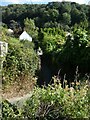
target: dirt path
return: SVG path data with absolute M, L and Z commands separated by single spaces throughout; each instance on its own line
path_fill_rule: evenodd
M 12 104 L 16 104 L 18 108 L 19 107 L 23 107 L 22 106 L 26 100 L 30 98 L 32 95 L 32 93 L 29 93 L 21 97 L 14 97 L 10 99 L 6 99 Z
M 12 104 L 18 104 L 16 105 L 21 106 L 27 99 L 31 97 L 34 86 L 34 82 L 28 81 L 23 82 L 20 86 L 20 83 L 18 86 L 18 83 L 14 83 L 14 84 L 6 88 L 2 91 L 2 98 L 7 100 Z
M 22 97 L 26 95 L 32 91 L 33 91 L 35 84 L 35 82 L 30 80 L 26 80 L 21 82 L 17 83 L 19 82 L 14 82 L 14 83 L 9 85 L 4 88 L 3 86 L 2 89 L 2 97 L 5 99 L 11 99 L 17 97 L 15 98 L 20 97 Z

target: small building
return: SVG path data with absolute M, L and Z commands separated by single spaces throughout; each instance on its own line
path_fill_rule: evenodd
M 32 37 L 25 31 L 19 36 L 19 40 L 27 40 L 31 42 L 32 41 Z

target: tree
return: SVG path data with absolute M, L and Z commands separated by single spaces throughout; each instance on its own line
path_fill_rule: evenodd
M 80 23 L 80 19 L 81 21 L 80 16 L 80 12 L 77 8 L 73 8 L 71 12 L 71 24 L 74 25 L 76 23 Z
M 63 2 L 60 4 L 59 11 L 61 14 L 65 12 L 70 13 L 71 11 L 71 3 L 69 2 Z
M 24 29 L 31 35 L 33 39 L 37 39 L 38 33 L 38 29 L 35 25 L 35 24 L 34 20 L 26 18 L 25 20 L 24 18 L 24 22 L 25 28 Z
M 58 67 L 61 67 L 63 75 L 66 73 L 69 78 L 71 78 L 71 75 L 73 79 L 75 74 L 76 68 L 78 65 L 79 72 L 85 73 L 90 70 L 90 68 L 88 66 L 90 58 L 90 56 L 88 52 L 90 51 L 90 47 L 89 49 L 88 44 L 89 42 L 87 36 L 87 31 L 79 28 L 75 28 L 73 31 L 73 34 L 72 34 L 66 38 L 66 41 L 64 45 L 62 50 L 58 53 L 60 55 L 57 58 L 58 62 L 57 63 Z
M 63 23 L 64 23 L 68 25 L 70 25 L 71 21 L 71 17 L 70 14 L 69 14 L 65 12 L 65 13 L 62 14 L 63 19 L 62 17 Z
M 50 9 L 49 12 L 50 18 L 49 19 L 54 22 L 55 21 L 57 20 L 59 14 L 58 10 L 54 9 Z
M 11 20 L 10 23 L 9 27 L 12 29 L 13 29 L 14 33 L 16 37 L 20 34 L 22 30 L 21 26 L 17 21 L 13 20 Z

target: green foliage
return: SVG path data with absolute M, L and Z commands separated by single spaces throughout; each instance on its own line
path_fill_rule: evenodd
M 8 46 L 8 53 L 7 53 L 5 61 L 3 63 L 3 81 L 4 85 L 8 83 L 15 82 L 16 80 L 19 81 L 25 79 L 26 79 L 26 77 L 29 79 L 35 75 L 37 70 L 38 70 L 39 60 L 39 59 L 35 51 L 34 50 L 34 44 L 32 42 L 26 41 L 21 41 L 21 42 L 15 38 L 9 37 Z
M 64 39 L 65 35 L 64 31 L 57 28 L 45 28 L 41 31 L 43 35 L 43 38 L 41 38 L 39 37 L 40 40 L 39 41 L 41 40 L 40 44 L 42 49 L 43 49 L 43 51 L 46 55 L 46 53 L 50 53 L 55 51 L 59 51 L 62 47 L 62 46 L 64 43 Z
M 34 120 L 38 119 L 42 120 L 56 120 L 60 119 L 64 120 L 64 119 L 68 120 L 77 119 L 89 119 L 90 115 L 89 112 L 89 98 L 88 89 L 89 91 L 88 81 L 84 84 L 79 83 L 81 82 L 71 83 L 71 87 L 68 87 L 66 79 L 64 82 L 65 86 L 65 88 L 62 88 L 61 85 L 60 81 L 55 77 L 54 78 L 54 84 L 52 85 L 48 85 L 48 87 L 44 86 L 42 88 L 36 87 L 34 89 L 32 95 L 25 103 L 21 109 L 19 107 L 18 109 L 14 106 L 7 102 L 3 102 L 3 107 L 2 105 L 3 112 L 2 110 L 3 120 L 7 117 L 9 119 L 13 117 L 13 118 L 17 118 L 19 117 L 25 119 Z
M 83 87 L 79 85 L 81 84 L 80 83 L 76 83 L 75 89 L 72 87 L 69 88 L 67 84 L 65 87 L 65 89 L 62 88 L 60 83 L 58 83 L 59 81 L 55 78 L 54 77 L 55 82 L 54 85 L 50 85 L 47 87 L 39 88 L 35 88 L 35 89 L 31 98 L 27 101 L 25 106 L 24 109 L 24 115 L 28 117 L 30 119 L 37 119 L 35 118 L 47 120 L 53 119 L 51 120 L 60 119 L 64 119 L 64 118 L 68 119 L 77 118 L 81 119 L 86 118 L 88 119 L 90 116 L 89 117 L 88 104 L 89 106 L 88 99 L 89 101 L 87 94 L 88 88 L 87 84 L 84 86 Z M 73 86 L 73 83 L 72 84 Z M 80 90 L 79 88 L 80 87 Z
M 25 20 L 24 18 L 24 22 L 25 28 L 24 29 L 35 39 L 37 39 L 38 31 L 37 32 L 38 29 L 35 25 L 35 24 L 34 20 L 26 18 Z
M 38 38 L 39 40 L 39 44 L 41 47 L 45 56 L 44 55 L 44 60 L 46 59 L 47 64 L 48 62 L 49 67 L 51 67 L 51 72 L 53 69 L 56 73 L 60 68 L 62 72 L 63 70 L 63 75 L 73 71 L 73 75 L 74 73 L 75 75 L 76 66 L 80 67 L 79 68 L 79 72 L 85 74 L 90 72 L 89 60 L 90 62 L 90 54 L 89 56 L 90 46 L 89 48 L 90 44 L 89 35 L 87 31 L 80 26 L 80 28 L 77 24 L 72 30 L 72 32 L 65 32 L 61 29 L 57 28 L 45 28 L 40 30 Z M 70 35 L 67 36 L 67 34 L 68 34 Z M 65 35 L 66 34 L 66 37 Z M 73 67 L 73 70 L 72 69 Z
M 21 118 L 21 113 L 19 109 L 18 110 L 17 106 L 13 105 L 6 100 L 3 100 L 2 105 L 2 120 L 7 120 L 16 119 L 17 120 Z
M 17 34 L 20 34 L 22 30 L 21 26 L 17 21 L 11 20 L 10 19 L 10 23 L 9 28 L 11 28 L 14 32 L 14 34 L 17 38 L 19 35 Z
M 58 54 L 57 52 L 55 56 L 57 56 L 56 60 L 57 62 L 57 66 L 60 70 L 60 68 L 64 71 L 64 75 L 66 72 L 66 74 L 68 73 L 69 75 L 69 72 L 72 72 L 72 67 L 73 69 L 73 71 L 75 75 L 76 66 L 80 67 L 79 68 L 79 72 L 85 74 L 85 73 L 89 73 L 90 71 L 90 67 L 88 66 L 89 64 L 90 57 L 89 52 L 90 48 L 89 45 L 89 41 L 87 32 L 85 29 L 77 28 L 76 28 L 73 30 L 72 31 L 71 35 L 70 35 L 67 37 L 66 38 L 65 44 L 63 46 L 61 50 L 60 52 L 59 50 Z
M 70 13 L 71 11 L 71 6 L 72 6 L 70 2 L 62 2 L 59 9 L 60 9 L 60 12 L 61 14 L 65 12 Z
M 65 26 L 69 24 L 69 26 L 69 27 L 74 25 L 76 23 L 79 25 L 80 22 L 87 21 L 89 24 L 89 15 L 90 17 L 89 13 L 90 9 L 89 11 L 89 6 L 84 4 L 81 4 L 81 5 L 77 3 L 73 2 L 50 2 L 47 4 L 27 4 L 19 5 L 21 4 L 16 5 L 12 5 L 4 6 L 0 7 L 2 8 L 2 18 L 3 22 L 7 24 L 8 26 L 10 25 L 10 21 L 12 20 L 17 21 L 12 24 L 14 24 L 16 26 L 18 25 L 16 25 L 17 23 L 16 22 L 20 23 L 18 24 L 21 24 L 22 28 L 24 27 L 24 20 L 28 18 L 34 20 L 35 20 L 35 25 L 38 27 L 43 28 L 41 27 L 46 27 L 46 25 L 45 24 L 50 22 L 53 23 L 57 23 L 56 26 L 57 24 L 56 28 L 57 27 L 60 25 L 63 26 L 61 25 L 65 24 Z M 52 25 L 51 23 L 49 27 L 52 27 Z M 69 23 L 67 22 L 69 21 Z M 66 18 L 68 19 L 65 19 Z
M 65 12 L 65 13 L 62 14 L 62 18 L 63 16 L 62 21 L 63 23 L 63 20 L 65 24 L 69 25 L 71 22 L 71 18 L 70 14 L 69 14 Z
M 87 31 L 85 30 L 83 30 L 79 28 L 76 28 L 74 29 L 72 34 L 66 38 L 66 42 L 63 48 L 64 51 L 66 48 L 67 53 L 68 51 L 73 50 L 70 52 L 74 53 L 75 56 L 77 54 L 78 56 L 78 52 L 81 52 L 81 50 L 86 48 L 87 46 L 88 48 L 88 44 L 89 42 L 87 36 Z M 71 50 L 69 50 L 69 49 L 70 49 Z M 75 54 L 75 52 L 76 52 L 76 53 Z M 79 53 L 79 55 L 80 55 L 80 54 Z
M 74 46 L 76 46 L 76 44 L 79 46 L 81 46 L 82 47 L 83 46 L 83 47 L 86 47 L 88 43 L 89 42 L 87 38 L 87 31 L 86 30 L 82 30 L 82 29 L 76 29 L 76 30 L 75 29 L 73 33 L 74 34 Z M 76 43 L 76 42 L 78 42 Z

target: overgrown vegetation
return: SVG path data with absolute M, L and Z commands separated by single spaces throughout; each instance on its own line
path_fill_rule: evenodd
M 60 119 L 65 120 L 63 119 L 70 120 L 75 118 L 76 119 L 81 119 L 85 118 L 89 120 L 90 116 L 90 114 L 89 99 L 90 99 L 88 95 L 89 86 L 88 85 L 88 80 L 83 84 L 79 82 L 73 83 L 72 82 L 70 87 L 68 87 L 66 79 L 64 82 L 65 86 L 65 88 L 61 87 L 60 79 L 59 81 L 55 76 L 54 79 L 54 84 L 50 85 L 47 86 L 49 87 L 43 86 L 42 88 L 36 87 L 34 89 L 32 95 L 26 102 L 21 109 L 18 108 L 12 105 L 6 101 L 3 101 L 2 108 L 3 108 L 2 110 L 3 120 L 8 119 L 19 119 L 21 118 L 29 120 L 34 120 L 38 119 L 42 120 L 56 120 Z
M 40 45 L 43 51 L 43 58 L 46 63 L 49 67 L 52 72 L 53 75 L 58 73 L 59 69 L 60 71 L 60 78 L 61 76 L 63 80 L 64 75 L 65 73 L 68 80 L 71 81 L 70 79 L 74 80 L 75 70 L 76 72 L 76 68 L 78 65 L 78 69 L 80 76 L 80 77 L 84 77 L 84 76 L 87 72 L 89 75 L 90 71 L 90 67 L 89 65 L 90 57 L 89 53 L 90 49 L 90 42 L 89 35 L 88 31 L 87 31 L 80 26 L 74 26 L 72 29 L 72 31 L 68 32 L 61 29 L 55 28 L 47 28 L 41 29 L 41 31 L 39 33 L 39 38 L 38 36 L 39 41 L 39 45 Z
M 18 81 L 16 82 L 20 82 L 26 80 L 24 79 L 32 80 L 32 77 L 34 77 L 36 73 L 39 69 L 39 60 L 38 56 L 35 51 L 34 48 L 34 44 L 30 42 L 26 41 L 20 41 L 17 39 L 13 37 L 8 36 L 7 33 L 5 34 L 5 30 L 3 31 L 2 29 L 2 34 L 4 34 L 2 37 L 2 40 L 8 42 L 8 52 L 3 63 L 3 68 L 2 72 L 3 78 L 3 85 L 14 82 Z
M 90 14 L 90 9 L 89 5 L 84 5 L 86 4 L 81 5 L 77 3 L 73 2 L 50 2 L 47 4 L 35 4 L 13 5 L 3 6 L 2 9 L 3 16 L 2 17 L 2 22 L 6 24 L 8 28 L 10 28 L 14 30 L 14 36 L 18 36 L 24 29 L 33 37 L 33 41 L 35 45 L 35 49 L 38 49 L 38 47 L 41 47 L 43 51 L 43 58 L 45 62 L 46 60 L 46 64 L 50 69 L 52 73 L 52 75 L 57 74 L 60 69 L 61 69 L 61 75 L 63 78 L 64 74 L 67 74 L 67 77 L 70 81 L 75 74 L 76 67 L 78 66 L 79 72 L 82 78 L 87 72 L 89 75 L 90 71 L 90 65 L 89 67 L 90 57 L 89 53 L 90 49 L 90 29 L 89 31 L 90 24 L 90 20 L 89 12 Z M 67 34 L 69 34 L 68 38 Z
M 47 84 L 47 86 L 42 86 L 41 88 L 36 85 L 32 92 L 32 96 L 26 101 L 22 108 L 18 108 L 17 106 L 13 105 L 7 101 L 3 101 L 2 106 L 2 120 L 14 119 L 41 120 L 71 120 L 75 118 L 77 119 L 81 119 L 85 118 L 89 120 L 90 118 L 90 114 L 89 116 L 90 110 L 90 101 L 89 86 L 88 82 L 90 78 L 84 77 L 90 75 L 90 14 L 90 9 L 89 5 L 80 5 L 74 2 L 51 2 L 47 4 L 33 4 L 27 5 L 29 4 L 19 5 L 10 5 L 1 7 L 2 9 L 2 28 L 1 35 L 2 41 L 6 41 L 9 47 L 8 52 L 4 60 L 2 73 L 3 85 L 4 87 L 9 84 L 17 82 L 18 84 L 27 80 L 31 81 L 33 77 L 41 77 L 37 74 L 40 69 L 40 63 L 42 68 L 45 66 L 50 73 L 51 74 L 50 78 L 55 75 L 58 76 L 53 78 L 54 84 L 52 81 L 52 85 Z M 27 41 L 19 41 L 18 38 L 21 33 L 25 29 L 33 38 L 31 43 Z M 40 60 L 36 53 L 39 46 L 43 50 L 43 54 Z M 13 30 L 13 34 L 8 33 L 8 28 L 11 28 Z M 44 83 L 43 79 L 39 79 Z M 41 69 L 41 71 L 45 71 Z M 49 74 L 47 71 L 47 75 Z

